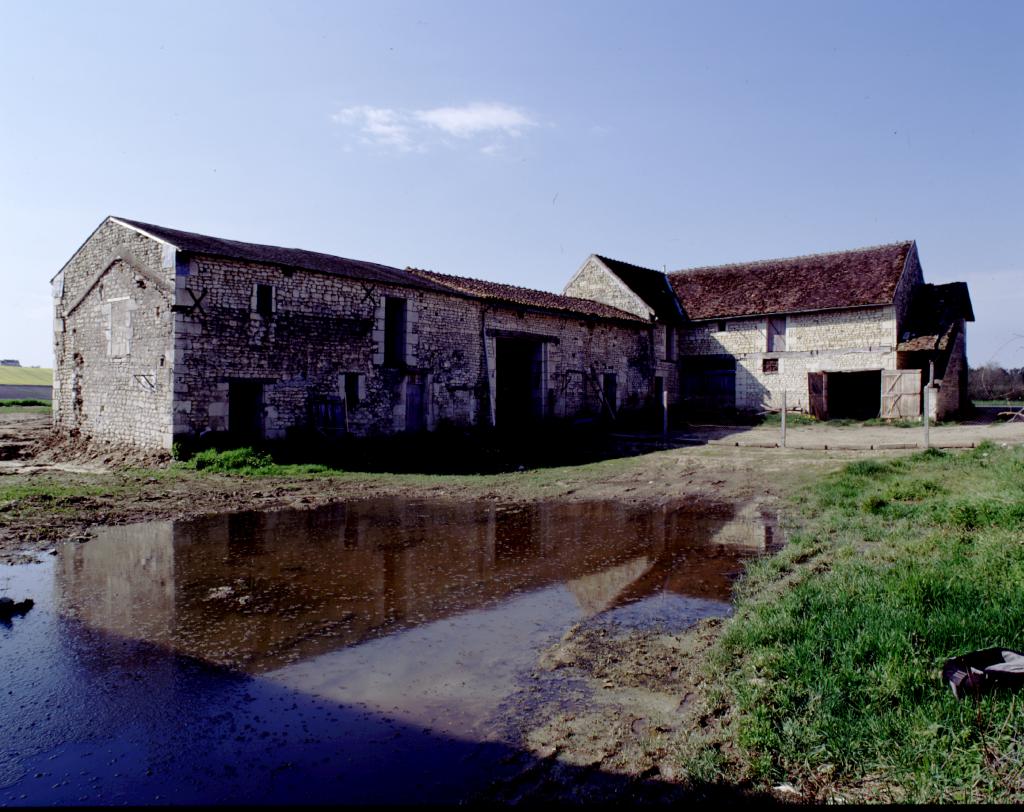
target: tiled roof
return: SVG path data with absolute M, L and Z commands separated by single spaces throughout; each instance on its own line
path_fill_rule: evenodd
M 324 253 L 252 243 L 214 237 L 116 217 L 114 220 L 140 230 L 168 243 L 184 252 L 296 268 L 390 284 L 437 290 L 437 286 L 404 270 L 375 263 L 344 258 Z
M 817 310 L 891 304 L 913 242 L 907 241 L 886 245 L 781 259 L 700 268 L 671 272 L 668 277 L 687 317 L 692 320 L 801 312 Z
M 409 272 L 448 289 L 480 299 L 568 313 L 579 316 L 604 318 L 647 323 L 635 315 L 595 301 L 537 290 L 482 280 L 450 275 L 420 269 L 408 268 Z
M 600 255 L 594 255 L 654 311 L 659 321 L 670 323 L 682 321 L 682 314 L 676 296 L 664 273 Z

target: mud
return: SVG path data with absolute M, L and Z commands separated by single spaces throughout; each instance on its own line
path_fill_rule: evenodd
M 78 709 L 61 746 L 43 739 L 0 773 L 7 803 L 92 801 L 192 799 L 504 800 L 508 801 L 709 798 L 745 794 L 748 788 L 682 785 L 693 743 L 714 740 L 720 710 L 709 701 L 705 655 L 715 639 L 741 557 L 714 563 L 716 551 L 736 550 L 757 526 L 762 553 L 780 542 L 770 521 L 781 497 L 850 459 L 909 451 L 769 449 L 767 430 L 712 429 L 678 447 L 586 466 L 486 477 L 346 476 L 244 479 L 157 467 L 130 470 L 131 451 L 57 445 L 47 437 L 47 417 L 0 415 L 0 523 L 0 562 L 45 561 L 13 568 L 62 585 L 47 606 L 43 587 L 10 597 L 36 597 L 37 606 L 0 635 L 36 626 L 50 635 L 5 637 L 0 654 L 31 667 L 0 669 L 12 690 L 29 690 L 8 730 L 44 732 L 65 700 Z M 524 510 L 523 519 L 570 505 L 588 511 L 595 501 L 649 517 L 682 507 L 710 522 L 699 557 L 691 544 L 652 547 L 649 533 L 626 534 L 594 556 L 569 555 L 575 591 L 544 567 L 504 569 L 496 534 L 488 575 L 465 546 L 435 558 L 453 563 L 441 608 L 403 590 L 417 566 L 395 567 L 412 545 L 396 529 L 418 525 L 415 512 L 391 523 L 391 541 L 370 542 L 353 529 L 326 540 L 314 532 L 273 570 L 251 537 L 262 521 L 251 512 L 301 508 L 286 521 L 307 526 L 316 509 L 343 511 L 383 498 L 444 503 L 457 512 L 472 500 L 484 514 Z M 441 641 L 492 682 L 483 696 L 504 692 L 499 707 L 475 705 L 464 681 L 413 678 L 434 661 L 431 653 L 388 660 L 383 672 L 345 652 L 365 652 L 397 636 L 428 653 Z M 331 576 L 333 558 L 316 558 L 318 548 L 337 555 L 377 550 L 365 570 L 384 579 L 354 592 L 356 603 L 300 598 L 287 584 L 304 583 L 303 595 Z M 474 635 L 454 617 L 478 619 L 477 631 L 526 656 L 512 669 L 478 657 Z M 357 694 L 356 684 L 389 684 L 397 674 L 411 675 L 398 697 Z M 123 767 L 75 784 L 83 763 L 97 753 Z M 82 685 L 56 701 L 48 686 L 51 675 L 69 674 Z M 199 698 L 181 717 L 198 732 L 182 732 L 172 708 L 186 694 Z M 184 603 L 177 592 L 156 612 L 169 572 L 175 585 L 191 583 Z M 133 542 L 139 522 L 166 521 L 147 545 Z M 376 675 L 374 680 L 322 680 L 325 673 Z M 120 584 L 128 591 L 102 599 L 100 585 Z M 139 664 L 159 663 L 161 678 L 153 683 Z M 133 583 L 154 591 L 139 603 L 129 589 Z M 472 711 L 453 713 L 446 690 Z M 241 763 L 254 775 L 273 776 L 253 788 Z M 359 753 L 344 750 L 352 740 L 372 742 Z M 408 778 L 401 787 L 388 785 L 388 771 Z M 896 436 L 875 427 L 871 444 Z M 293 573 L 276 587 L 269 573 Z M 126 722 L 135 706 L 145 724 Z M 360 791 L 375 779 L 385 792 Z M 520 561 L 531 551 L 508 544 Z M 187 543 L 188 533 L 214 544 Z M 227 728 L 202 727 L 208 717 Z M 842 435 L 856 446 L 856 429 Z M 984 438 L 971 426 L 970 443 Z M 172 776 L 190 775 L 187 787 Z M 214 754 L 200 759 L 196 746 Z

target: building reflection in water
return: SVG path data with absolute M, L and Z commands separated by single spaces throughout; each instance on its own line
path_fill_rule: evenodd
M 562 595 L 545 610 L 562 615 L 563 626 L 664 592 L 697 600 L 722 610 L 743 561 L 773 543 L 773 525 L 756 512 L 690 512 L 683 507 L 639 510 L 612 503 L 546 504 L 506 508 L 484 503 L 434 503 L 393 499 L 331 505 L 317 510 L 229 514 L 176 523 L 158 522 L 106 529 L 88 544 L 64 546 L 59 557 L 56 576 L 61 611 L 91 628 L 157 644 L 177 652 L 255 674 L 473 611 L 492 609 L 532 594 Z

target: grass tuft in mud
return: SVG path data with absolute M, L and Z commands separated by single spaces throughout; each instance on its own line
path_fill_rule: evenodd
M 295 464 L 285 465 L 277 464 L 268 452 L 254 449 L 249 447 L 226 450 L 207 449 L 196 454 L 181 466 L 209 473 L 220 473 L 256 476 L 289 476 L 327 473 L 332 470 L 325 465 L 307 464 Z
M 736 615 L 710 659 L 713 670 L 729 672 L 723 696 L 733 710 L 732 735 L 741 755 L 741 772 L 761 782 L 793 782 L 806 796 L 824 800 L 833 792 L 863 799 L 925 801 L 1024 800 L 1024 757 L 1017 732 L 1024 719 L 1024 698 L 1000 695 L 958 703 L 939 675 L 946 658 L 991 645 L 1024 650 L 1024 448 L 984 446 L 964 454 L 929 452 L 886 462 L 858 461 L 819 483 L 802 505 L 803 523 L 781 554 L 752 564 L 740 588 Z

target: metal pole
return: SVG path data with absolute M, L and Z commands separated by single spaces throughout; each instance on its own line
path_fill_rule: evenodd
M 665 437 L 668 433 L 668 393 L 667 388 L 662 391 L 662 432 Z
M 930 387 L 926 386 L 923 391 L 923 420 L 924 442 L 924 448 L 927 449 L 930 447 L 929 433 L 930 393 Z
M 787 394 L 785 389 L 782 394 L 781 428 L 781 447 L 785 449 L 786 445 L 787 419 Z

